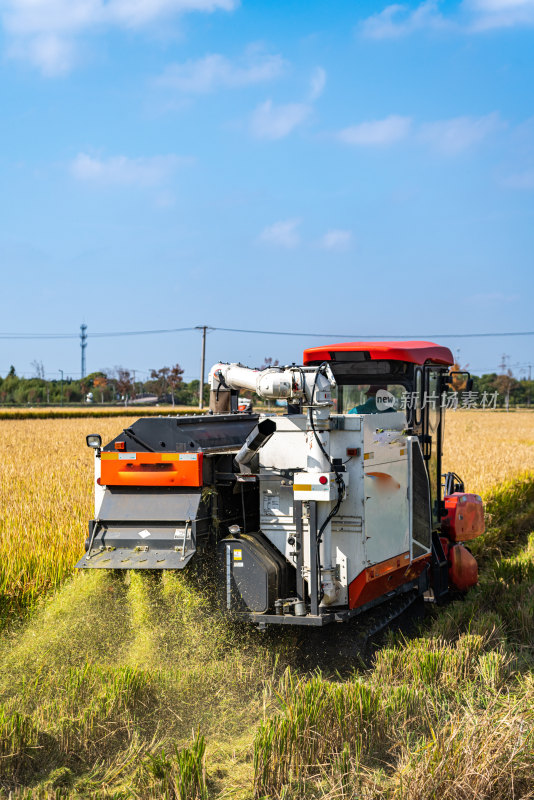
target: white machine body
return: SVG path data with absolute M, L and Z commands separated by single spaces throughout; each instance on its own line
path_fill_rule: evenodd
M 407 423 L 404 411 L 367 414 L 332 414 L 331 390 L 336 383 L 328 367 L 322 371 L 314 367 L 291 367 L 260 371 L 248 369 L 239 364 L 216 364 L 210 372 L 210 388 L 249 389 L 264 397 L 300 398 L 308 412 L 276 417 L 276 431 L 259 450 L 260 530 L 289 563 L 301 570 L 309 591 L 314 570 L 310 562 L 315 551 L 310 540 L 309 502 L 316 501 L 322 606 L 353 606 L 371 600 L 374 592 L 367 584 L 378 578 L 400 582 L 408 580 L 413 561 L 428 558 L 431 552 L 430 506 L 425 515 L 428 521 L 423 530 L 415 524 L 413 486 L 422 480 L 428 482 L 418 439 L 405 433 Z M 296 525 L 295 502 L 302 504 L 301 540 Z
M 381 414 L 352 414 L 331 416 L 328 434 L 331 458 L 340 458 L 344 463 L 344 496 L 338 514 L 331 520 L 330 551 L 325 557 L 335 572 L 335 579 L 339 584 L 339 591 L 332 605 L 346 605 L 349 601 L 349 585 L 360 575 L 373 566 L 396 558 L 401 559 L 400 566 L 408 568 L 414 560 L 430 554 L 430 541 L 418 542 L 414 552 L 414 533 L 411 490 L 413 466 L 412 452 L 420 448 L 417 438 L 405 435 L 406 420 L 403 412 Z M 287 541 L 295 537 L 294 502 L 316 500 L 329 506 L 338 498 L 335 474 L 306 472 L 307 458 L 310 447 L 310 435 L 305 414 L 277 418 L 277 431 L 259 452 L 260 510 L 260 529 L 290 563 L 296 565 L 296 555 L 293 545 Z M 303 528 L 304 578 L 309 579 L 309 528 L 307 510 L 304 504 Z M 278 475 L 282 469 L 287 477 Z M 327 478 L 325 483 L 319 482 L 322 477 Z

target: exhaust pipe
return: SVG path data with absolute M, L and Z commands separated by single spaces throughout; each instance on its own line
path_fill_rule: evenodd
M 258 451 L 271 437 L 276 430 L 276 424 L 274 420 L 267 418 L 259 423 L 250 433 L 242 447 L 236 455 L 234 461 L 235 465 L 243 472 L 248 466 L 254 456 Z

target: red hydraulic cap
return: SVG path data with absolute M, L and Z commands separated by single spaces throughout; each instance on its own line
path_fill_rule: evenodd
M 305 365 L 327 361 L 343 361 L 343 353 L 368 352 L 370 360 L 387 360 L 400 361 L 422 365 L 428 361 L 437 364 L 449 366 L 453 365 L 454 361 L 452 353 L 449 348 L 441 346 L 431 342 L 421 341 L 395 341 L 391 342 L 348 342 L 330 345 L 324 345 L 304 350 L 303 357 L 303 364 Z
M 444 498 L 446 515 L 442 520 L 442 533 L 449 537 L 450 541 L 457 542 L 468 541 L 476 538 L 483 533 L 485 529 L 484 512 L 482 499 L 476 494 L 457 492 Z
M 461 591 L 465 591 L 477 584 L 478 580 L 478 567 L 477 562 L 473 555 L 462 545 L 455 545 L 450 548 L 448 556 L 449 564 L 449 580 L 454 587 Z

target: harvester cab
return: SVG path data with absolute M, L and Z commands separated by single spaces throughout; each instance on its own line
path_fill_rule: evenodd
M 95 519 L 90 522 L 85 555 L 76 566 L 83 568 L 130 569 L 181 569 L 210 550 L 217 552 L 220 597 L 226 611 L 260 624 L 322 625 L 345 621 L 389 599 L 398 610 L 422 594 L 441 601 L 452 587 L 464 591 L 477 582 L 477 563 L 464 544 L 484 531 L 483 505 L 479 495 L 465 493 L 461 480 L 452 474 L 442 475 L 444 405 L 453 359 L 449 349 L 427 342 L 358 342 L 306 349 L 302 365 L 255 370 L 236 364 L 215 364 L 210 373 L 210 414 L 186 417 L 172 416 L 140 419 L 102 448 L 98 436 L 89 437 L 95 450 Z M 247 390 L 264 399 L 286 400 L 287 414 L 239 412 L 239 393 Z

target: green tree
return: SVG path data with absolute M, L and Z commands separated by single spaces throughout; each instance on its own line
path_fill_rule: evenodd
M 124 405 L 127 405 L 128 400 L 132 390 L 132 376 L 130 371 L 122 367 L 116 367 L 116 372 L 117 378 L 116 380 L 117 390 L 124 400 Z
M 161 398 L 166 392 L 169 380 L 169 376 L 171 371 L 169 367 L 163 367 L 159 369 L 152 369 L 150 373 L 150 382 L 152 390 Z
M 175 405 L 175 394 L 176 390 L 181 386 L 182 380 L 183 370 L 178 363 L 170 368 L 168 376 L 168 383 L 171 389 L 172 402 L 173 408 Z

